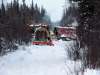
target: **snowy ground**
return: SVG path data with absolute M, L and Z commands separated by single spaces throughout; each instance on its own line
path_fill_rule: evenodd
M 57 41 L 59 42 L 54 42 L 55 45 L 53 46 L 32 46 L 34 45 L 28 46 L 24 46 L 18 48 L 20 49 L 15 52 L 10 53 L 2 57 L 0 57 L 0 75 L 76 75 L 77 71 L 81 75 L 80 70 L 81 63 L 79 61 L 75 62 L 69 59 L 67 54 L 67 50 L 65 50 L 65 47 L 69 47 L 72 42 L 72 41 L 65 42 L 63 41 Z M 100 73 L 100 71 L 88 70 L 83 74 L 88 75 L 99 75 Z M 93 72 L 93 73 L 90 72 L 94 71 Z

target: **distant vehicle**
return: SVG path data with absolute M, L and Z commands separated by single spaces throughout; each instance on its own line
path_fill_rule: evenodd
M 58 40 L 59 39 L 63 39 L 67 40 L 72 39 L 76 39 L 76 28 L 74 27 L 63 27 L 59 26 L 54 28 L 54 32 Z
M 38 26 L 40 25 L 36 26 L 36 24 L 34 28 L 33 26 L 34 30 L 32 41 L 32 44 L 35 45 L 53 45 L 50 34 L 49 30 L 47 25 L 42 25 Z

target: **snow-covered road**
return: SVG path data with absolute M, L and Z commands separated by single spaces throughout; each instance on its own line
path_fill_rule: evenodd
M 68 58 L 66 51 L 66 47 L 69 47 L 72 42 L 72 41 L 65 42 L 61 41 L 57 41 L 59 42 L 53 42 L 56 44 L 53 46 L 32 46 L 34 45 L 28 46 L 22 46 L 18 48 L 20 49 L 15 52 L 8 53 L 8 54 L 2 57 L 0 57 L 0 75 L 75 75 L 75 72 L 78 71 L 79 71 L 80 66 L 80 62 L 75 63 L 75 62 L 69 59 Z

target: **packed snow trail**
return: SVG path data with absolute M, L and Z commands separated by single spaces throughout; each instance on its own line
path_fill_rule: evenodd
M 15 52 L 9 53 L 6 55 L 0 58 L 0 75 L 66 75 L 66 72 L 64 66 L 65 68 L 66 53 L 64 49 L 64 44 L 60 42 L 60 45 L 59 43 L 54 46 L 33 46 L 33 45 L 25 47 L 20 47 L 20 49 Z
M 65 50 L 66 46 L 68 49 L 72 43 L 72 41 L 65 42 L 61 41 L 57 42 L 56 41 L 54 46 L 32 46 L 34 45 L 28 46 L 23 46 L 19 48 L 20 49 L 14 52 L 9 53 L 6 55 L 2 57 L 0 57 L 0 75 L 75 75 L 75 71 L 78 71 L 79 70 L 79 66 L 80 62 L 76 63 L 68 58 L 66 48 Z M 88 75 L 87 72 L 86 75 Z M 76 65 L 77 67 L 74 66 Z

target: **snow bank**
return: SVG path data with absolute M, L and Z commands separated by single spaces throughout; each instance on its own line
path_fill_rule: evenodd
M 28 46 L 22 46 L 18 48 L 20 49 L 15 52 L 8 53 L 8 54 L 2 57 L 0 57 L 0 75 L 75 75 L 80 72 L 81 66 L 81 62 L 79 61 L 76 62 L 69 59 L 68 59 L 66 51 L 68 50 L 65 50 L 66 46 L 68 47 L 74 42 L 72 41 L 66 41 L 68 42 L 60 40 L 58 41 L 53 41 L 55 45 L 53 46 L 32 46 L 34 45 Z M 100 72 L 94 71 L 92 74 L 92 70 L 87 70 L 85 73 L 85 75 L 99 75 L 100 73 Z M 79 74 L 81 75 L 81 73 Z
M 84 75 L 100 75 L 100 70 L 88 69 L 86 69 L 84 73 Z

